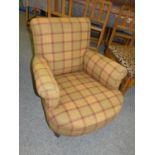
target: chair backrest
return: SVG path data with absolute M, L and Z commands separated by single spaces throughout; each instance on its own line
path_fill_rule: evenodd
M 50 0 L 46 1 L 48 2 L 48 17 L 51 17 L 52 13 L 54 15 L 63 17 L 68 16 L 72 16 L 72 12 L 73 0 L 66 0 L 68 1 L 64 0 Z M 69 5 L 66 5 L 67 4 Z
M 134 11 L 134 7 L 132 7 L 128 5 L 123 5 L 120 10 L 120 12 L 116 20 L 116 23 L 114 23 L 118 26 L 116 27 L 122 29 L 132 32 L 134 32 L 135 28 L 135 20 Z
M 89 17 L 91 20 L 92 21 L 99 23 L 103 24 L 102 25 L 102 27 L 105 27 L 108 21 L 110 13 L 112 7 L 112 3 L 108 1 L 102 0 L 86 0 L 85 4 L 84 17 Z
M 113 44 L 113 38 L 114 40 L 115 36 L 118 36 L 127 40 L 126 43 L 126 45 L 128 45 L 130 40 L 130 42 L 133 42 L 134 41 L 134 37 L 135 25 L 135 17 L 134 12 L 135 14 L 134 7 L 132 7 L 128 5 L 123 5 L 120 10 L 119 15 L 118 15 L 114 24 L 114 27 L 108 43 L 109 45 Z M 119 35 L 118 31 L 123 32 L 125 33 L 123 34 L 119 33 L 121 34 Z
M 90 20 L 87 18 L 67 18 L 63 17 L 65 18 L 36 18 L 32 19 L 30 23 L 33 35 L 35 55 L 38 55 L 44 57 L 47 61 L 52 70 L 55 75 L 71 72 L 81 70 L 83 66 L 83 56 L 85 52 L 89 46 L 90 34 Z
M 92 32 L 96 32 L 91 34 L 91 41 L 96 43 L 96 48 L 92 47 L 91 48 L 99 50 L 99 48 L 101 44 L 104 34 L 106 26 L 107 25 L 111 10 L 112 6 L 112 3 L 104 0 L 86 0 L 85 2 L 84 17 L 89 17 L 91 21 L 91 28 Z M 94 34 L 96 33 L 97 34 L 99 34 L 97 38 Z M 93 44 L 90 44 L 91 47 Z

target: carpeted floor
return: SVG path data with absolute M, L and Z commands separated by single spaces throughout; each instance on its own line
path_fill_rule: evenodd
M 44 115 L 41 103 L 40 98 L 35 95 L 33 88 L 32 79 L 30 70 L 30 66 L 32 55 L 32 41 L 31 34 L 25 23 L 25 18 L 24 14 L 20 14 L 20 19 L 19 24 L 20 30 L 20 48 L 19 52 L 20 66 L 20 97 L 19 101 L 20 115 L 20 155 L 134 155 L 134 151 L 135 147 L 134 142 L 134 125 L 135 109 L 134 111 L 135 101 L 134 97 L 135 92 L 134 88 L 130 89 L 127 93 L 125 97 L 125 101 L 124 106 L 121 112 L 110 124 L 103 128 L 101 128 L 89 134 L 77 137 L 68 137 L 62 136 L 59 138 L 55 137 L 52 131 L 48 127 Z

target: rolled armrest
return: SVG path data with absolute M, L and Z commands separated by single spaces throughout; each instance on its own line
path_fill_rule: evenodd
M 124 67 L 112 60 L 102 55 L 97 52 L 93 51 L 89 49 L 88 49 L 84 56 L 84 70 L 105 86 L 110 89 L 119 89 L 120 84 L 123 78 L 127 75 L 127 71 L 125 67 Z
M 55 79 L 45 59 L 41 57 L 37 56 L 35 57 L 34 57 L 32 66 L 33 70 L 34 77 L 36 85 L 37 93 L 38 91 L 39 96 L 45 99 L 49 105 L 54 107 L 58 105 L 59 104 L 59 100 L 60 96 L 59 88 Z

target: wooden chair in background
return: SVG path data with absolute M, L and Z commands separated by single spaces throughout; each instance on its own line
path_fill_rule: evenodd
M 128 74 L 123 81 L 120 86 L 120 90 L 124 93 L 131 87 L 135 85 L 135 50 L 134 46 L 135 38 L 135 33 L 134 35 L 135 29 L 134 30 L 135 25 L 134 10 L 132 7 L 123 5 L 125 6 L 123 6 L 121 7 L 120 12 L 116 20 L 108 43 L 108 47 L 105 52 L 105 55 L 110 58 L 116 61 L 128 69 Z
M 110 38 L 108 42 L 108 46 L 114 44 L 120 44 L 132 46 L 134 41 L 135 22 L 134 9 L 133 7 L 129 6 L 123 5 L 120 10 L 119 15 L 118 15 L 114 24 L 113 30 L 112 31 L 112 35 L 111 33 Z M 114 39 L 118 39 L 116 38 L 121 38 L 123 40 L 124 38 L 124 42 L 118 42 Z
M 54 16 L 63 17 L 72 16 L 73 0 L 47 0 L 47 10 L 44 14 L 48 17 Z M 30 20 L 33 18 L 37 17 L 37 13 L 35 12 L 34 11 L 34 15 L 30 17 L 29 12 L 30 11 L 29 8 L 30 8 L 29 5 L 29 0 L 26 0 L 26 24 L 29 25 Z M 65 4 L 67 3 L 68 5 Z M 67 5 L 67 9 L 66 7 Z M 37 11 L 37 8 L 36 9 Z
M 48 18 L 49 17 L 53 16 L 51 15 L 63 17 L 72 16 L 72 12 L 73 0 L 66 0 L 68 1 L 64 0 L 61 0 L 61 2 L 60 4 L 58 0 L 48 0 L 47 3 L 48 9 L 47 7 L 48 12 L 47 10 L 48 14 Z M 66 3 L 68 3 L 68 7 L 66 11 Z M 54 7 L 51 6 L 54 5 Z
M 91 37 L 91 41 L 96 42 L 96 44 L 97 44 L 95 49 L 99 49 L 104 33 L 105 29 L 106 26 L 109 18 L 111 9 L 112 7 L 112 3 L 108 1 L 102 0 L 104 1 L 98 0 L 86 0 L 85 5 L 84 13 L 84 17 L 89 17 L 92 23 L 91 30 L 94 31 L 98 32 L 99 33 L 99 37 L 97 39 L 93 37 Z

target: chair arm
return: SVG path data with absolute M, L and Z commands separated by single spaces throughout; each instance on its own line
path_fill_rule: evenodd
M 34 57 L 32 65 L 33 72 L 36 85 L 37 91 L 40 97 L 44 98 L 50 106 L 56 107 L 59 103 L 60 93 L 59 88 L 55 79 L 46 61 L 43 57 L 37 56 L 35 57 Z
M 102 55 L 95 51 L 88 49 L 85 54 L 84 57 L 84 70 L 93 77 L 100 82 L 105 86 L 110 89 L 119 89 L 120 84 L 123 78 L 127 75 L 127 71 L 125 67 L 124 67 L 112 60 Z

